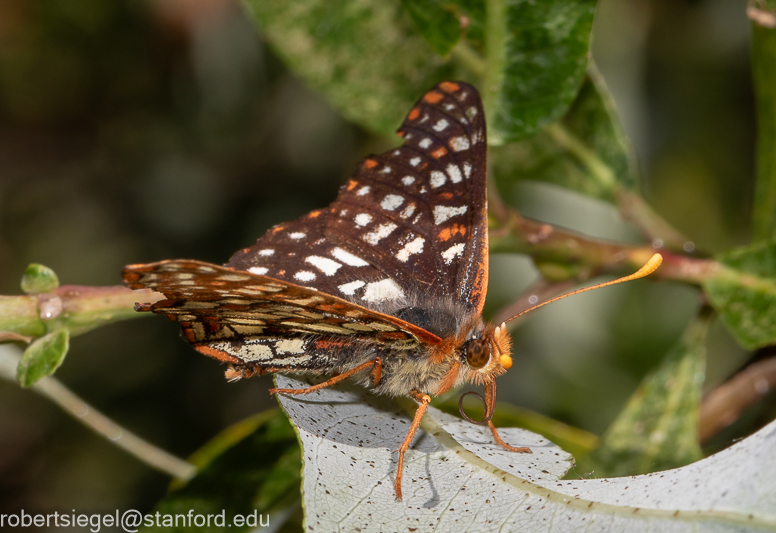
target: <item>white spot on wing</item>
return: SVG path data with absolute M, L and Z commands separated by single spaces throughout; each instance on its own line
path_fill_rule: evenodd
M 268 268 L 262 267 L 257 267 L 253 266 L 255 267 L 250 267 L 247 271 L 257 275 L 263 275 L 267 273 L 268 272 Z
M 391 223 L 386 223 L 377 227 L 375 231 L 368 233 L 363 236 L 363 240 L 370 244 L 375 245 L 381 240 L 386 237 L 396 229 L 398 225 Z
M 460 257 L 463 253 L 465 245 L 464 243 L 459 243 L 449 248 L 440 254 L 447 265 L 450 265 L 452 261 L 455 257 Z
M 410 160 L 410 164 L 413 166 L 417 166 L 421 161 L 421 158 L 419 157 L 415 157 Z
M 422 149 L 426 149 L 430 147 L 432 145 L 432 141 L 431 139 L 426 137 L 421 140 L 418 144 Z
M 310 256 L 305 259 L 305 262 L 313 265 L 319 270 L 328 276 L 334 275 L 339 268 L 342 267 L 342 264 L 327 258 L 318 256 Z
M 264 256 L 270 256 L 274 254 L 276 250 L 272 249 L 263 249 L 258 252 L 259 255 Z
M 372 218 L 372 216 L 367 213 L 361 213 L 357 215 L 356 215 L 354 219 L 355 223 L 359 226 L 363 227 L 367 225 L 371 222 Z
M 364 186 L 362 187 L 355 193 L 359 196 L 363 196 L 369 193 L 370 189 L 370 186 Z
M 276 342 L 275 347 L 276 351 L 280 354 L 289 353 L 304 353 L 304 340 L 297 338 L 290 339 L 283 339 Z
M 443 131 L 449 126 L 449 122 L 445 119 L 440 119 L 433 127 L 434 130 L 438 132 L 442 132 Z
M 294 278 L 300 281 L 306 282 L 311 281 L 316 279 L 316 275 L 312 272 L 308 271 L 298 271 L 294 276 Z
M 422 252 L 425 239 L 419 237 L 408 243 L 396 254 L 396 258 L 400 261 L 405 262 L 409 259 L 409 255 L 418 254 Z
M 338 286 L 339 290 L 343 293 L 347 295 L 354 295 L 356 290 L 364 286 L 366 282 L 359 280 L 351 282 Z
M 466 113 L 467 118 L 470 120 L 474 118 L 477 115 L 478 111 L 476 107 L 472 106 L 467 109 L 465 113 Z
M 403 298 L 404 294 L 398 284 L 393 279 L 386 279 L 379 281 L 367 284 L 366 288 L 362 297 L 363 301 L 374 302 L 379 302 Z
M 465 162 L 464 165 L 464 171 L 465 177 L 468 179 L 470 177 L 472 169 L 472 165 L 468 162 Z
M 451 181 L 454 183 L 458 183 L 462 181 L 462 176 L 460 170 L 457 165 L 453 164 L 449 164 L 446 168 L 447 173 L 450 177 Z
M 415 210 L 415 205 L 414 203 L 409 205 L 400 213 L 400 217 L 405 219 L 411 217 Z
M 382 208 L 388 211 L 392 211 L 399 207 L 404 201 L 404 197 L 394 194 L 390 194 L 385 196 L 381 203 Z
M 447 178 L 444 173 L 436 170 L 431 172 L 430 183 L 433 189 L 441 186 L 445 183 Z
M 438 225 L 455 216 L 463 214 L 468 210 L 468 206 L 464 205 L 459 207 L 436 205 L 433 211 L 434 216 L 435 224 Z
M 449 140 L 449 144 L 452 149 L 456 152 L 466 150 L 470 148 L 470 144 L 469 139 L 463 136 L 455 137 Z
M 369 265 L 369 263 L 358 257 L 348 252 L 341 248 L 336 248 L 331 251 L 332 256 L 346 264 L 350 266 L 358 267 L 367 266 Z
M 387 166 L 382 169 L 381 170 L 380 172 L 384 174 L 388 174 L 391 173 L 392 170 L 391 167 L 390 167 Z
M 411 176 L 404 176 L 401 181 L 406 186 L 408 186 L 415 182 L 415 178 Z
M 301 232 L 296 232 L 289 234 L 290 239 L 299 240 L 305 237 L 306 235 L 305 233 Z

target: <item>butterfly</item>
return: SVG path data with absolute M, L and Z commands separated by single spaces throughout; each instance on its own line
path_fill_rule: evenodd
M 230 364 L 225 376 L 231 380 L 269 373 L 314 374 L 333 377 L 305 389 L 271 389 L 273 394 L 305 394 L 352 378 L 383 396 L 409 396 L 419 404 L 409 430 L 399 449 L 394 488 L 397 500 L 401 500 L 404 458 L 431 399 L 468 382 L 484 386 L 485 415 L 481 421 L 467 420 L 488 425 L 496 442 L 509 451 L 531 453 L 529 448 L 506 445 L 491 422 L 496 396 L 495 380 L 512 366 L 510 337 L 505 324 L 491 325 L 482 319 L 488 279 L 488 228 L 486 189 L 486 128 L 483 106 L 476 88 L 463 82 L 442 82 L 423 95 L 407 115 L 397 134 L 405 141 L 398 148 L 366 158 L 329 207 L 313 211 L 297 220 L 276 225 L 252 245 L 234 254 L 224 266 L 192 260 L 172 260 L 126 266 L 122 279 L 131 289 L 151 289 L 164 294 L 165 300 L 137 305 L 136 310 L 156 312 L 180 323 L 183 336 L 199 352 Z

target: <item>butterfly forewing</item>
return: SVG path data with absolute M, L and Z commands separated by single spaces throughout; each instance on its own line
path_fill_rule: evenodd
M 256 244 L 234 255 L 227 266 L 290 281 L 342 297 L 348 297 L 368 307 L 412 293 L 451 298 L 475 312 L 482 310 L 487 282 L 487 210 L 485 192 L 485 131 L 483 111 L 477 92 L 468 84 L 444 82 L 425 94 L 409 113 L 399 131 L 405 142 L 402 146 L 382 154 L 367 157 L 353 177 L 344 185 L 336 201 L 327 208 L 315 211 L 298 220 L 276 226 L 259 239 Z

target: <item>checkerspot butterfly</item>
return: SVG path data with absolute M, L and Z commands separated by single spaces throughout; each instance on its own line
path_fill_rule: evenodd
M 152 304 L 139 304 L 136 309 L 163 314 L 180 323 L 184 337 L 200 352 L 230 364 L 226 377 L 236 379 L 274 372 L 335 375 L 325 382 L 302 390 L 273 389 L 273 393 L 296 394 L 310 392 L 352 377 L 382 395 L 411 397 L 420 403 L 409 431 L 398 452 L 395 492 L 399 500 L 404 458 L 431 398 L 467 382 L 485 385 L 485 419 L 498 443 L 512 451 L 531 453 L 528 448 L 513 448 L 502 441 L 490 420 L 495 403 L 495 378 L 511 367 L 510 338 L 504 325 L 485 324 L 481 316 L 488 280 L 488 241 L 486 184 L 486 131 L 483 107 L 477 90 L 463 82 L 442 82 L 424 95 L 411 110 L 397 133 L 404 139 L 402 147 L 366 158 L 329 207 L 272 228 L 253 245 L 236 253 L 224 267 L 188 259 L 127 266 L 122 277 L 132 289 L 151 288 L 167 298 Z

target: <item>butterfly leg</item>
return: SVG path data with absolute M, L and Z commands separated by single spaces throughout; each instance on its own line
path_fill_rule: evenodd
M 380 356 L 374 359 L 366 362 L 358 366 L 343 373 L 333 377 L 323 382 L 306 388 L 298 389 L 283 389 L 273 388 L 269 390 L 270 395 L 279 394 L 307 394 L 333 385 L 361 371 L 372 367 L 372 371 L 371 375 L 376 384 L 380 380 L 382 364 Z
M 505 450 L 520 453 L 533 453 L 529 447 L 515 447 L 505 443 L 501 438 L 498 433 L 496 428 L 489 419 L 488 425 L 493 435 L 495 441 L 505 449 Z
M 401 484 L 403 473 L 404 457 L 412 442 L 414 435 L 419 427 L 423 416 L 431 399 L 429 395 L 422 393 L 417 390 L 412 390 L 409 394 L 412 398 L 420 404 L 417 409 L 411 426 L 407 434 L 398 451 L 398 457 L 397 470 L 395 482 L 395 492 L 397 501 L 402 501 L 402 493 Z

